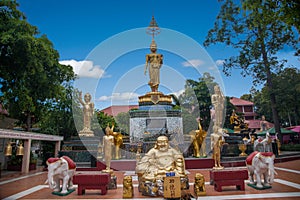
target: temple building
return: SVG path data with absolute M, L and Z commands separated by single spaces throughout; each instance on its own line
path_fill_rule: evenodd
M 255 120 L 255 118 L 257 115 L 254 111 L 254 103 L 252 102 L 241 99 L 235 97 L 231 97 L 230 99 L 230 103 L 232 103 L 236 108 L 236 112 L 239 113 L 243 113 L 244 119 L 247 120 Z
M 136 109 L 140 107 L 137 105 L 113 105 L 111 106 L 110 106 L 101 110 L 100 112 L 102 112 L 110 116 L 116 117 L 114 116 L 116 116 L 120 113 L 121 113 L 125 112 L 126 114 L 129 110 L 134 109 Z
M 236 112 L 241 113 L 243 114 L 245 122 L 248 123 L 248 127 L 251 129 L 260 130 L 261 116 L 259 116 L 255 113 L 254 108 L 254 103 L 249 101 L 234 97 L 231 97 L 230 99 L 230 103 L 231 103 L 235 106 L 236 110 Z M 269 129 L 270 128 L 274 126 L 272 123 L 268 122 L 267 121 Z

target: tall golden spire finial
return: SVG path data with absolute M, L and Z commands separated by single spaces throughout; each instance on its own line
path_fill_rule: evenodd
M 146 33 L 150 35 L 152 35 L 152 39 L 154 42 L 154 36 L 158 35 L 160 33 L 160 29 L 156 21 L 155 20 L 154 16 L 152 16 L 152 19 L 149 26 L 147 28 Z

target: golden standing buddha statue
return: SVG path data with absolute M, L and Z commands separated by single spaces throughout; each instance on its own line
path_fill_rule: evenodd
M 152 40 L 152 42 L 150 46 L 151 53 L 146 55 L 146 62 L 144 74 L 146 75 L 147 71 L 148 68 L 149 70 L 149 76 L 150 80 L 149 80 L 148 84 L 151 88 L 152 93 L 153 92 L 157 92 L 160 81 L 160 69 L 162 65 L 163 61 L 163 56 L 162 54 L 158 54 L 156 53 L 157 49 L 157 46 L 154 40 Z
M 211 149 L 213 150 L 213 154 L 214 164 L 215 162 L 213 169 L 222 169 L 225 167 L 221 166 L 221 150 L 222 146 L 225 142 L 222 135 L 221 130 L 223 130 L 216 126 L 214 126 L 214 131 L 211 135 Z
M 94 114 L 94 104 L 95 103 L 91 102 L 91 98 L 92 98 L 90 94 L 88 93 L 87 92 L 84 96 L 84 102 L 82 99 L 82 92 L 79 92 L 79 102 L 82 104 L 83 108 L 83 131 L 82 129 L 79 133 L 79 136 L 94 136 L 94 134 L 92 130 L 91 129 L 91 121 L 92 117 Z
M 111 130 L 108 124 L 105 130 L 106 135 L 103 138 L 103 148 L 104 156 L 106 167 L 105 172 L 109 172 L 109 174 L 112 170 L 111 171 L 110 167 L 112 156 L 112 150 L 114 143 L 114 137 L 110 134 Z

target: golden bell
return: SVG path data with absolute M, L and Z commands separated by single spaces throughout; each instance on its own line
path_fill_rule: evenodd
M 7 156 L 11 156 L 12 154 L 12 147 L 10 142 L 8 142 L 6 148 L 5 146 L 5 151 L 4 155 Z
M 19 156 L 23 156 L 24 154 L 24 148 L 22 144 L 22 142 L 17 148 L 16 155 Z

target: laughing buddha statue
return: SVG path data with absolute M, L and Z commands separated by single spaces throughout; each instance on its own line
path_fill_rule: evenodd
M 156 196 L 163 192 L 156 186 L 163 182 L 164 177 L 166 177 L 168 173 L 173 173 L 173 175 L 181 177 L 181 185 L 182 189 L 188 189 L 188 180 L 187 176 L 185 172 L 185 165 L 183 156 L 180 152 L 169 146 L 169 142 L 167 136 L 159 136 L 156 142 L 154 147 L 148 151 L 145 155 L 137 164 L 136 168 L 136 172 L 139 178 L 139 190 L 143 192 L 144 195 Z M 149 193 L 149 189 L 151 190 Z

